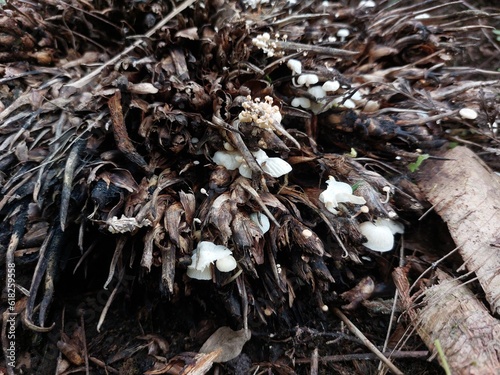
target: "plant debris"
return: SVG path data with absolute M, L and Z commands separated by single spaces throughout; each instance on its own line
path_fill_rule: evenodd
M 445 257 L 455 245 L 437 215 L 427 215 L 438 202 L 416 184 L 415 175 L 454 156 L 441 152 L 460 143 L 469 146 L 498 174 L 500 104 L 499 9 L 457 1 L 430 0 L 409 5 L 404 2 L 199 1 L 66 2 L 47 0 L 31 2 L 13 0 L 0 5 L 0 216 L 0 276 L 8 283 L 2 294 L 9 306 L 2 310 L 4 337 L 11 314 L 15 313 L 17 370 L 32 373 L 90 373 L 205 374 L 213 367 L 225 373 L 375 373 L 378 363 L 355 356 L 369 347 L 386 371 L 415 373 L 439 373 L 439 365 L 421 360 L 426 339 L 410 333 L 413 322 L 406 314 L 414 306 L 399 304 L 393 272 L 398 265 L 406 267 L 403 278 L 417 278 L 416 295 L 436 281 L 424 272 L 444 256 L 443 271 L 458 276 L 462 263 L 475 264 L 465 246 L 461 258 Z M 202 247 L 221 250 L 198 266 Z M 382 245 L 365 228 L 382 228 L 386 235 Z M 498 300 L 490 290 L 487 300 L 498 313 Z M 480 281 L 472 286 L 481 290 L 486 281 L 475 266 Z M 342 331 L 340 320 L 347 322 L 353 335 Z M 2 340 L 5 358 L 9 358 L 9 342 Z M 393 360 L 387 357 L 388 348 L 398 353 Z M 66 358 L 55 370 L 59 352 Z M 2 363 L 10 375 L 15 367 Z M 392 301 L 390 321 L 386 312 Z

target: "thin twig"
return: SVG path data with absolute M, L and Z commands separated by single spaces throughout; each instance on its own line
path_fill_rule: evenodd
M 352 333 L 363 341 L 363 344 L 375 354 L 394 374 L 399 375 L 404 375 L 404 373 L 395 366 L 374 344 L 370 342 L 366 336 L 350 321 L 348 317 L 344 314 L 337 308 L 333 308 L 333 312 L 344 322 Z
M 318 358 L 318 362 L 344 362 L 356 360 L 376 360 L 380 358 L 374 353 L 359 353 L 357 354 L 334 355 L 328 356 L 323 356 Z M 427 351 L 395 351 L 393 352 L 389 351 L 381 353 L 385 356 L 390 356 L 393 358 L 427 358 L 431 354 Z M 310 358 L 298 358 L 300 359 L 295 359 L 295 363 L 309 363 L 313 360 Z

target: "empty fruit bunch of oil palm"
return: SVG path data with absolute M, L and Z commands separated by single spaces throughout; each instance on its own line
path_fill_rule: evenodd
M 194 328 L 207 325 L 205 333 L 192 335 L 189 343 L 161 353 L 166 359 L 187 349 L 195 351 L 218 326 L 261 333 L 280 332 L 282 338 L 295 327 L 308 324 L 318 329 L 335 306 L 355 314 L 372 295 L 393 293 L 390 272 L 410 253 L 414 262 L 426 262 L 415 226 L 428 206 L 412 180 L 422 163 L 440 161 L 437 151 L 461 140 L 497 151 L 499 68 L 498 11 L 461 2 L 424 1 L 409 5 L 404 2 L 246 1 L 98 1 L 90 2 L 45 0 L 37 2 L 9 1 L 1 9 L 0 215 L 1 277 L 6 278 L 9 265 L 15 264 L 18 331 L 48 332 L 61 326 L 61 296 L 91 284 L 110 292 L 86 329 L 105 333 L 110 322 L 106 315 L 127 301 L 152 320 L 163 320 L 159 307 L 191 316 Z M 260 359 L 262 367 L 293 374 L 292 355 L 289 363 L 272 363 L 272 355 Z M 158 373 L 178 373 L 184 357 L 164 362 L 158 357 L 155 365 L 168 363 L 171 368 Z M 206 312 L 183 312 L 189 303 Z M 61 338 L 59 349 L 69 346 L 72 340 Z M 485 161 L 499 164 L 485 152 Z M 96 361 L 85 366 L 106 367 Z

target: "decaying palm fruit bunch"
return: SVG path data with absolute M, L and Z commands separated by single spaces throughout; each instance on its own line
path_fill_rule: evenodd
M 5 278 L 7 264 L 16 264 L 18 331 L 63 332 L 60 296 L 89 286 L 111 291 L 87 321 L 87 330 L 107 335 L 114 321 L 106 315 L 123 304 L 147 322 L 144 332 L 151 354 L 140 368 L 175 375 L 195 360 L 183 351 L 195 351 L 221 325 L 244 330 L 243 342 L 255 348 L 260 337 L 278 332 L 279 340 L 291 340 L 286 353 L 268 348 L 223 371 L 241 373 L 259 368 L 280 373 L 304 373 L 309 365 L 292 364 L 296 358 L 309 355 L 312 341 L 300 349 L 298 339 L 312 338 L 336 306 L 355 314 L 371 296 L 391 296 L 390 271 L 400 262 L 398 248 L 418 258 L 420 245 L 407 246 L 400 240 L 405 229 L 411 239 L 417 220 L 427 208 L 412 180 L 412 171 L 439 149 L 470 134 L 469 141 L 497 147 L 499 46 L 493 32 L 499 11 L 480 10 L 464 2 L 425 1 L 410 5 L 388 2 L 205 1 L 167 2 L 160 1 L 90 2 L 44 0 L 39 2 L 7 1 L 2 10 L 0 146 L 1 191 L 0 210 L 1 277 Z M 89 368 L 76 348 L 83 342 L 80 331 L 65 333 L 55 340 L 69 365 Z M 105 361 L 112 343 L 90 342 L 91 367 L 111 370 L 119 362 Z M 162 332 L 169 324 L 164 316 L 190 322 L 191 336 L 183 343 L 175 343 L 175 335 Z M 357 364 L 359 373 L 374 371 L 366 365 Z M 31 357 L 32 369 L 44 361 Z M 147 332 L 167 337 L 168 344 Z M 329 367 L 344 374 L 348 367 Z

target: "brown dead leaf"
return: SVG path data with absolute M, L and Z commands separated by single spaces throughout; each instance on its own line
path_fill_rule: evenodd
M 251 337 L 250 331 L 243 329 L 235 331 L 225 325 L 213 333 L 200 349 L 199 353 L 208 353 L 219 352 L 213 361 L 216 362 L 226 362 L 237 357 L 241 352 L 244 345 Z

